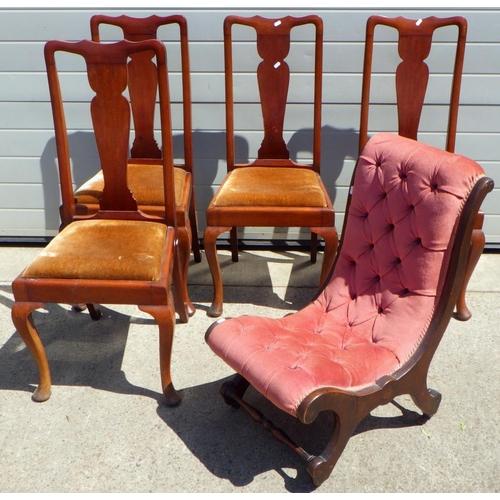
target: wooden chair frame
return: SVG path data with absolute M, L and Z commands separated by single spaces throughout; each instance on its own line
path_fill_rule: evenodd
M 236 374 L 231 380 L 224 382 L 220 388 L 220 392 L 226 404 L 236 408 L 243 407 L 255 421 L 259 423 L 279 441 L 287 446 L 303 459 L 315 486 L 321 485 L 330 475 L 352 435 L 363 419 L 379 406 L 387 404 L 399 396 L 408 394 L 422 413 L 417 422 L 420 426 L 437 413 L 441 400 L 441 394 L 435 390 L 428 388 L 427 375 L 432 359 L 451 318 L 465 273 L 470 244 L 470 239 L 478 209 L 485 197 L 493 188 L 493 180 L 487 177 L 480 177 L 469 194 L 458 220 L 457 229 L 453 240 L 443 288 L 428 327 L 416 350 L 396 372 L 380 378 L 372 385 L 361 389 L 344 390 L 333 387 L 320 388 L 309 394 L 301 403 L 296 412 L 296 416 L 303 424 L 312 424 L 322 411 L 332 411 L 334 418 L 334 426 L 330 437 L 323 451 L 318 455 L 312 455 L 289 437 L 285 431 L 277 427 L 258 410 L 245 401 L 243 397 L 250 384 L 242 375 Z M 207 331 L 204 337 L 208 340 L 211 332 L 226 319 L 219 319 Z M 334 268 L 338 259 L 343 241 L 341 241 Z M 343 234 L 345 234 L 347 215 L 344 221 Z M 346 209 L 346 216 L 349 211 L 349 203 Z M 323 286 L 318 295 L 322 294 Z
M 279 19 L 268 19 L 258 16 L 248 18 L 237 16 L 228 16 L 224 22 L 224 46 L 225 68 L 227 173 L 219 192 L 235 170 L 250 167 L 274 168 L 278 176 L 280 168 L 308 169 L 320 175 L 321 128 L 322 59 L 323 25 L 320 17 L 312 15 L 299 18 L 289 16 Z M 232 260 L 238 261 L 237 227 L 255 226 L 260 227 L 309 227 L 311 231 L 311 261 L 316 261 L 317 234 L 325 240 L 325 250 L 320 282 L 325 280 L 332 266 L 338 243 L 338 236 L 334 224 L 334 209 L 326 189 L 320 181 L 326 203 L 325 207 L 283 206 L 217 206 L 213 199 L 206 212 L 207 222 L 203 240 L 206 255 L 214 283 L 214 297 L 208 316 L 217 317 L 222 314 L 223 295 L 221 275 L 216 248 L 216 240 L 222 232 L 230 231 Z M 315 27 L 315 66 L 312 165 L 300 164 L 292 161 L 283 138 L 283 130 L 289 79 L 289 68 L 285 60 L 290 46 L 290 32 L 294 27 L 311 24 Z M 263 119 L 264 137 L 256 160 L 248 164 L 236 164 L 235 157 L 232 27 L 237 24 L 252 27 L 257 33 L 257 50 L 262 59 L 257 72 Z
M 99 27 L 103 25 L 116 26 L 122 30 L 124 39 L 134 42 L 157 38 L 157 31 L 162 26 L 177 25 L 179 29 L 182 81 L 184 149 L 184 163 L 173 166 L 182 169 L 186 172 L 180 206 L 176 208 L 180 263 L 183 279 L 182 286 L 186 311 L 182 316 L 183 323 L 195 313 L 195 308 L 189 297 L 187 286 L 187 278 L 191 248 L 196 262 L 201 261 L 194 188 L 193 171 L 192 119 L 190 73 L 187 20 L 181 15 L 173 15 L 161 17 L 155 15 L 145 18 L 136 18 L 123 15 L 117 17 L 105 15 L 93 15 L 90 22 L 91 35 L 94 42 L 100 42 Z M 154 63 L 146 52 L 132 55 L 129 67 L 129 88 L 135 136 L 130 153 L 129 164 L 134 165 L 161 165 L 162 151 L 155 140 L 154 131 L 154 123 L 156 96 L 156 71 Z M 76 213 L 73 218 L 84 217 L 97 211 L 99 204 L 79 200 L 76 204 Z M 164 209 L 161 205 L 141 204 L 140 209 L 145 213 L 161 216 Z M 72 220 L 61 209 L 62 227 Z M 162 145 L 166 155 L 171 153 Z
M 60 168 L 63 211 L 70 223 L 52 240 L 64 242 L 69 230 L 80 231 L 90 222 L 97 224 L 111 222 L 126 231 L 131 221 L 149 228 L 167 225 L 165 246 L 158 250 L 163 255 L 158 279 L 120 279 L 89 277 L 87 272 L 80 277 L 58 277 L 61 269 L 51 270 L 47 276 L 40 272 L 34 277 L 24 271 L 12 284 L 15 302 L 12 309 L 13 322 L 32 354 L 39 370 L 40 381 L 32 399 L 40 402 L 49 399 L 51 391 L 51 378 L 46 354 L 32 318 L 32 311 L 43 307 L 46 302 L 75 304 L 84 303 L 135 304 L 143 311 L 153 316 L 158 323 L 160 336 L 160 368 L 163 391 L 167 405 L 176 405 L 180 399 L 171 381 L 170 362 L 175 321 L 175 314 L 171 288 L 172 281 L 180 280 L 179 266 L 175 264 L 178 247 L 176 233 L 172 157 L 165 154 L 162 160 L 164 179 L 165 208 L 161 216 L 150 216 L 141 212 L 127 184 L 126 165 L 128 152 L 130 113 L 129 103 L 122 94 L 127 84 L 127 59 L 131 54 L 146 51 L 156 57 L 163 142 L 171 152 L 171 128 L 165 48 L 158 40 L 151 40 L 138 43 L 123 41 L 113 44 L 100 44 L 85 40 L 80 42 L 49 41 L 45 46 L 45 56 L 54 121 L 58 160 Z M 72 190 L 69 147 L 55 54 L 59 52 L 67 52 L 83 56 L 86 60 L 89 83 L 96 94 L 90 106 L 103 172 L 106 181 L 98 212 L 74 221 L 76 209 Z M 96 234 L 106 239 L 106 228 L 99 225 Z M 100 255 L 90 254 L 89 259 L 97 263 Z M 177 299 L 181 301 L 180 288 L 176 288 Z

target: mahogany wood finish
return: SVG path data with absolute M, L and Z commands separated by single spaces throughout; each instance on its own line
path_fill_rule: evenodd
M 320 17 L 312 15 L 298 18 L 288 16 L 280 19 L 269 19 L 258 16 L 252 17 L 228 16 L 224 22 L 224 39 L 226 106 L 227 175 L 206 211 L 207 223 L 203 242 L 214 285 L 214 299 L 207 315 L 214 317 L 221 316 L 223 308 L 223 291 L 220 267 L 217 256 L 216 241 L 222 232 L 230 231 L 231 238 L 232 260 L 238 261 L 237 227 L 309 227 L 311 231 L 311 260 L 315 263 L 317 234 L 324 239 L 325 249 L 320 281 L 324 282 L 332 266 L 338 243 L 338 236 L 334 224 L 334 208 L 320 177 L 322 66 L 323 23 Z M 293 27 L 312 24 L 315 29 L 314 81 L 313 158 L 311 165 L 301 164 L 292 161 L 283 137 L 283 130 L 290 78 L 290 69 L 286 60 L 290 47 L 290 33 Z M 264 137 L 256 159 L 248 164 L 235 164 L 232 28 L 236 24 L 252 27 L 257 35 L 257 51 L 262 60 L 256 69 L 263 121 Z M 306 206 L 301 203 L 284 205 L 280 200 L 285 190 L 282 185 L 270 188 L 266 181 L 256 179 L 251 186 L 236 183 L 236 190 L 241 192 L 238 199 L 223 207 L 215 200 L 228 193 L 235 172 L 241 168 L 265 167 L 272 170 L 275 179 L 282 179 L 285 169 L 295 168 L 298 174 L 305 168 L 317 175 L 316 185 L 320 191 L 325 206 Z M 271 201 L 255 204 L 249 203 L 247 199 L 262 191 L 263 187 L 274 190 Z
M 173 280 L 180 280 L 180 268 L 174 264 L 178 247 L 175 227 L 176 223 L 173 182 L 173 164 L 171 154 L 165 154 L 161 160 L 164 180 L 165 209 L 160 215 L 152 216 L 142 212 L 127 185 L 127 162 L 130 132 L 130 106 L 123 94 L 127 86 L 127 61 L 131 55 L 146 51 L 149 57 L 156 57 L 162 141 L 171 152 L 171 129 L 165 49 L 162 43 L 156 40 L 137 42 L 121 41 L 115 44 L 100 44 L 86 40 L 78 42 L 49 41 L 45 46 L 45 55 L 54 122 L 58 160 L 60 167 L 62 199 L 66 225 L 41 253 L 12 284 L 15 302 L 12 311 L 13 322 L 32 354 L 38 367 L 40 382 L 33 395 L 34 401 L 45 401 L 50 397 L 51 381 L 48 361 L 32 317 L 32 312 L 47 302 L 77 304 L 84 303 L 133 304 L 154 317 L 159 325 L 161 382 L 166 404 L 175 405 L 180 401 L 172 383 L 170 362 L 175 316 L 171 285 Z M 105 185 L 98 212 L 75 221 L 75 205 L 71 179 L 70 158 L 63 104 L 55 55 L 62 52 L 81 56 L 86 60 L 89 85 L 95 93 L 91 103 L 91 116 L 105 181 Z M 146 244 L 133 240 L 137 230 L 148 238 Z M 177 299 L 182 301 L 179 288 L 176 288 Z M 138 276 L 131 276 L 136 269 L 140 269 Z
M 118 16 L 96 15 L 91 18 L 90 25 L 92 40 L 100 43 L 99 29 L 101 25 L 110 25 L 118 27 L 122 30 L 124 39 L 131 41 L 139 41 L 157 38 L 157 31 L 161 26 L 178 25 L 181 55 L 183 110 L 183 121 L 184 163 L 174 166 L 187 172 L 183 184 L 178 187 L 183 191 L 176 206 L 178 239 L 182 273 L 186 282 L 191 248 L 196 262 L 201 262 L 194 188 L 190 73 L 187 20 L 181 15 L 173 15 L 162 17 L 154 15 L 146 18 L 135 18 L 124 15 Z M 129 163 L 136 168 L 142 164 L 148 166 L 156 164 L 161 168 L 162 151 L 154 138 L 154 121 L 157 83 L 156 69 L 150 53 L 138 53 L 132 55 L 129 64 L 128 81 L 135 135 L 130 154 Z M 98 209 L 97 203 L 79 199 L 80 193 L 77 189 L 76 217 L 95 213 Z M 146 177 L 136 180 L 133 192 L 161 191 L 161 186 Z M 162 203 L 154 204 L 137 199 L 141 210 L 152 215 L 161 215 L 164 209 Z M 195 313 L 195 309 L 189 298 L 186 285 L 184 289 L 184 299 L 189 317 Z M 165 154 L 171 154 L 164 146 Z M 68 222 L 63 218 L 63 225 Z M 97 191 L 94 185 L 91 190 Z M 155 196 L 156 200 L 162 196 Z
M 398 31 L 398 51 L 401 61 L 395 71 L 395 80 L 398 120 L 398 131 L 399 135 L 417 140 L 418 129 L 429 79 L 429 69 L 425 61 L 430 54 L 434 32 L 441 27 L 456 26 L 458 30 L 453 76 L 451 87 L 446 146 L 447 151 L 454 152 L 455 146 L 460 91 L 467 32 L 467 21 L 461 16 L 446 18 L 429 17 L 424 19 L 391 18 L 375 15 L 368 19 L 366 29 L 365 51 L 363 77 L 360 130 L 359 151 L 361 152 L 368 139 L 370 96 L 375 28 L 379 26 L 391 27 Z M 482 230 L 484 215 L 480 209 L 472 232 L 470 253 L 462 287 L 457 300 L 455 318 L 464 321 L 471 317 L 471 313 L 467 306 L 465 298 L 467 285 L 485 246 L 485 236 Z

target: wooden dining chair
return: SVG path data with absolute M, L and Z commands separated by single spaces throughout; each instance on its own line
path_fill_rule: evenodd
M 90 22 L 92 41 L 100 42 L 99 28 L 104 24 L 121 28 L 124 40 L 137 41 L 157 38 L 158 29 L 163 26 L 177 25 L 179 30 L 182 84 L 184 164 L 174 164 L 174 175 L 176 199 L 177 227 L 182 271 L 186 283 L 191 249 L 196 262 L 201 261 L 194 188 L 190 71 L 187 21 L 183 16 L 175 15 L 161 17 L 155 15 L 145 18 L 136 18 L 123 15 L 115 17 L 104 15 L 93 15 Z M 156 92 L 156 69 L 152 60 L 146 52 L 132 55 L 129 66 L 129 88 L 135 136 L 131 149 L 128 168 L 131 188 L 141 210 L 152 215 L 159 215 L 163 212 L 162 151 L 155 138 L 154 124 Z M 98 211 L 98 200 L 102 193 L 103 183 L 102 171 L 98 173 L 77 189 L 75 193 L 76 203 L 76 215 L 87 215 Z M 184 301 L 190 316 L 195 313 L 195 309 L 189 298 L 186 285 Z M 164 154 L 172 154 L 163 146 Z
M 223 308 L 223 292 L 221 274 L 216 247 L 216 240 L 224 232 L 230 231 L 231 238 L 232 260 L 238 261 L 237 227 L 292 227 L 309 228 L 311 232 L 311 260 L 316 260 L 317 234 L 323 238 L 325 246 L 320 282 L 324 282 L 330 271 L 338 244 L 338 235 L 334 226 L 335 218 L 334 208 L 320 175 L 321 131 L 322 59 L 323 25 L 320 17 L 312 15 L 298 18 L 288 16 L 280 19 L 269 19 L 258 16 L 252 17 L 228 16 L 224 21 L 224 45 L 225 67 L 227 173 L 206 211 L 207 226 L 204 232 L 203 242 L 214 285 L 214 298 L 207 315 L 214 317 L 221 316 Z M 312 163 L 299 163 L 291 160 L 284 136 L 285 113 L 289 102 L 288 90 L 293 74 L 286 59 L 291 48 L 291 29 L 310 24 L 315 31 L 314 48 L 314 72 L 312 112 L 313 133 L 312 142 Z M 249 163 L 236 163 L 235 147 L 235 96 L 233 86 L 233 40 L 232 29 L 236 25 L 253 28 L 256 38 L 256 47 L 260 61 L 256 72 L 263 125 L 263 139 L 255 159 Z M 242 96 L 242 100 L 248 100 L 248 95 Z
M 33 395 L 34 401 L 45 401 L 50 397 L 51 381 L 47 357 L 32 317 L 32 312 L 47 303 L 134 304 L 157 320 L 159 330 L 161 384 L 166 404 L 175 405 L 180 401 L 171 381 L 170 362 L 175 320 L 174 303 L 171 290 L 172 281 L 179 280 L 180 268 L 175 264 L 177 248 L 173 163 L 171 153 L 171 127 L 165 49 L 162 43 L 156 40 L 137 42 L 121 41 L 114 44 L 100 44 L 86 40 L 79 42 L 49 41 L 45 46 L 45 57 L 54 122 L 65 226 L 14 281 L 12 285 L 15 302 L 12 309 L 12 320 L 35 360 L 39 371 L 40 382 Z M 149 57 L 156 57 L 156 74 L 160 108 L 161 136 L 167 151 L 161 160 L 165 208 L 160 214 L 153 216 L 142 212 L 128 185 L 127 165 L 130 131 L 130 105 L 124 94 L 127 88 L 128 58 L 145 50 Z M 90 104 L 91 118 L 104 179 L 103 192 L 99 199 L 99 209 L 95 214 L 75 217 L 76 206 L 72 185 L 68 139 L 56 54 L 67 53 L 83 57 L 87 66 L 88 84 L 95 95 Z
M 448 111 L 447 129 L 445 149 L 450 152 L 455 152 L 458 112 L 467 30 L 467 21 L 462 17 L 458 16 L 447 18 L 430 17 L 422 19 L 408 19 L 403 17 L 389 18 L 373 14 L 367 21 L 366 32 L 361 111 L 359 147 L 360 152 L 368 140 L 369 122 L 369 110 L 376 102 L 380 102 L 376 92 L 371 92 L 371 82 L 374 64 L 382 69 L 380 58 L 374 60 L 375 28 L 379 26 L 395 29 L 398 35 L 397 49 L 400 61 L 394 71 L 398 121 L 397 128 L 399 135 L 417 140 L 420 121 L 424 107 L 430 71 L 425 61 L 429 56 L 436 30 L 451 27 L 457 27 L 457 37 L 453 56 L 454 62 Z M 455 317 L 461 320 L 468 320 L 471 315 L 466 303 L 465 297 L 467 285 L 485 246 L 485 236 L 482 228 L 485 214 L 479 209 L 471 239 L 471 248 L 463 285 L 458 298 Z M 387 66 L 382 68 L 385 74 L 390 71 Z M 446 50 L 452 51 L 451 47 Z
M 215 322 L 206 333 L 206 340 L 212 350 L 237 372 L 237 377 L 222 384 L 221 392 L 227 404 L 245 409 L 272 434 L 299 454 L 307 462 L 307 470 L 317 486 L 327 479 L 357 426 L 376 407 L 387 404 L 400 395 L 409 394 L 423 413 L 418 423 L 422 423 L 437 412 L 442 395 L 427 386 L 428 368 L 452 315 L 464 274 L 471 234 L 478 209 L 487 193 L 493 189 L 493 183 L 475 161 L 395 134 L 379 133 L 370 139 L 359 157 L 351 186 L 352 194 L 346 213 L 340 246 L 330 280 L 313 301 L 299 311 L 279 319 L 254 316 L 243 316 Z M 311 424 L 322 411 L 332 412 L 334 425 L 329 441 L 320 455 L 312 455 L 242 398 L 250 384 L 274 405 L 306 424 Z

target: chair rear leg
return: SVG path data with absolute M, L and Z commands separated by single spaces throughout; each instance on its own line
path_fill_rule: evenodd
M 234 407 L 235 408 L 239 408 L 240 405 L 235 398 L 234 400 L 233 394 L 240 398 L 242 398 L 244 394 L 250 385 L 248 381 L 243 377 L 239 374 L 236 374 L 232 380 L 224 382 L 220 388 L 220 392 L 226 404 Z
M 233 227 L 230 231 L 230 242 L 232 261 L 234 262 L 239 262 L 238 246 L 237 227 Z
M 49 399 L 51 394 L 51 380 L 49 367 L 44 347 L 39 336 L 33 321 L 32 312 L 37 309 L 44 307 L 44 303 L 26 302 L 15 302 L 12 308 L 12 320 L 18 332 L 33 356 L 39 372 L 39 382 L 38 386 L 32 395 L 32 399 L 37 402 L 43 402 Z
M 92 320 L 96 321 L 100 319 L 102 315 L 101 311 L 98 304 L 90 303 L 88 305 L 87 303 L 87 308 L 92 319 Z
M 198 230 L 196 213 L 196 209 L 194 197 L 194 193 L 192 193 L 189 211 L 189 217 L 191 229 L 192 251 L 195 262 L 201 262 L 200 242 L 198 234 Z
M 88 310 L 90 317 L 95 321 L 99 320 L 101 318 L 102 314 L 98 304 L 89 303 L 87 304 L 73 304 L 71 307 L 74 312 L 79 313 L 84 312 L 82 311 Z
M 310 249 L 311 257 L 311 263 L 316 263 L 317 259 L 317 247 L 318 243 L 317 234 L 313 232 L 311 232 L 311 251 Z

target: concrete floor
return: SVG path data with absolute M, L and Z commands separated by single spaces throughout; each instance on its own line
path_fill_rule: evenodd
M 12 302 L 11 282 L 38 251 L 37 247 L 0 247 L 0 487 L 0 492 L 471 492 L 500 492 L 500 353 L 498 331 L 500 316 L 500 254 L 483 254 L 469 287 L 468 301 L 474 317 L 465 323 L 452 320 L 431 366 L 428 385 L 442 393 L 443 399 L 438 413 L 423 426 L 415 426 L 415 407 L 408 396 L 377 410 L 358 427 L 329 479 L 315 490 L 300 459 L 251 420 L 243 410 L 234 410 L 224 404 L 218 393 L 219 386 L 232 372 L 204 343 L 204 333 L 214 320 L 206 316 L 213 288 L 205 261 L 190 266 L 190 293 L 198 311 L 188 324 L 177 324 L 172 365 L 173 380 L 183 399 L 176 409 L 161 405 L 157 344 L 157 329 L 152 319 L 134 307 L 105 306 L 102 320 L 93 323 L 86 313 L 74 314 L 68 306 L 53 304 L 34 314 L 50 362 L 53 386 L 51 399 L 42 404 L 34 403 L 30 398 L 39 378 L 33 360 L 9 319 Z M 305 305 L 315 294 L 321 262 L 311 265 L 307 255 L 298 251 L 242 252 L 239 264 L 231 263 L 228 252 L 221 252 L 225 297 L 225 316 L 252 314 L 280 317 Z M 309 451 L 319 453 L 330 435 L 331 415 L 322 415 L 308 427 L 276 410 L 251 389 L 247 398 Z

